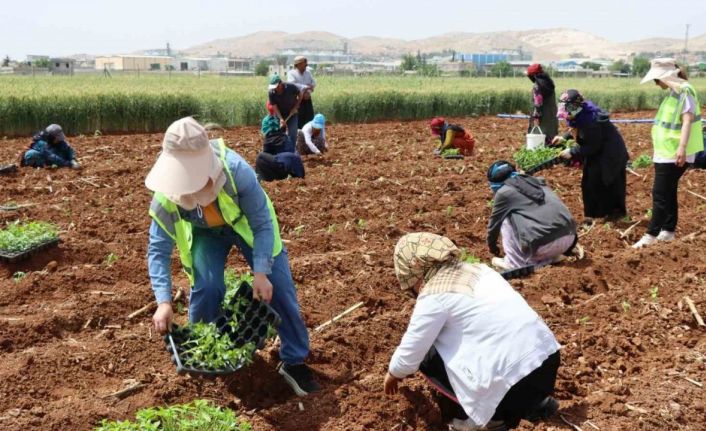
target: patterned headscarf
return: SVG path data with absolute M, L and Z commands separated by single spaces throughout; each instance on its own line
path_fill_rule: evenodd
M 405 235 L 397 243 L 394 253 L 394 261 L 395 271 L 402 290 L 412 289 L 421 279 L 427 280 L 436 274 L 436 269 L 442 264 L 457 259 L 461 253 L 451 240 L 445 237 L 430 233 L 418 232 Z

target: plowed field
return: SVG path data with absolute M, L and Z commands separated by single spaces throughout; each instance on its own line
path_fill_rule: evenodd
M 278 358 L 274 347 L 262 352 L 252 366 L 227 379 L 206 380 L 177 375 L 160 338 L 151 331 L 151 312 L 128 321 L 127 315 L 153 301 L 146 266 L 149 193 L 142 183 L 160 148 L 162 135 L 80 136 L 71 139 L 84 167 L 83 171 L 22 169 L 16 174 L 0 177 L 0 203 L 35 204 L 16 211 L 0 211 L 0 223 L 21 218 L 46 220 L 60 225 L 62 244 L 17 264 L 0 264 L 0 430 L 88 430 L 102 418 L 129 419 L 140 408 L 206 398 L 236 410 L 253 422 L 256 430 L 445 430 L 430 388 L 419 378 L 406 379 L 401 395 L 387 398 L 381 388 L 388 361 L 408 322 L 414 302 L 399 292 L 390 258 L 395 242 L 403 233 L 424 230 L 445 235 L 488 263 L 491 257 L 484 243 L 491 194 L 484 176 L 488 165 L 498 158 L 509 159 L 524 140 L 524 122 L 484 117 L 458 120 L 476 135 L 478 154 L 472 159 L 443 161 L 432 157 L 426 122 L 393 122 L 329 127 L 331 150 L 324 158 L 306 160 L 307 178 L 265 184 L 278 212 L 306 324 L 312 329 L 360 300 L 366 304 L 339 322 L 313 334 L 310 361 L 325 389 L 320 394 L 298 399 L 274 370 Z M 651 200 L 652 168 L 628 176 L 628 207 L 632 219 L 582 229 L 586 259 L 542 269 L 530 277 L 511 282 L 547 322 L 563 346 L 557 393 L 565 419 L 586 430 L 703 430 L 705 425 L 706 329 L 698 326 L 683 297 L 689 297 L 706 317 L 706 201 L 686 191 L 706 195 L 706 171 L 689 171 L 681 181 L 678 240 L 635 252 L 627 246 L 644 233 Z M 542 173 L 581 221 L 580 170 L 557 167 Z M 252 163 L 261 144 L 256 127 L 213 132 Z M 650 152 L 649 124 L 620 125 L 632 157 Z M 0 161 L 14 160 L 28 139 L 0 139 Z M 521 430 L 572 429 L 558 417 L 542 424 L 523 423 Z M 127 378 L 145 383 L 140 390 L 122 399 L 105 396 L 125 387 Z M 246 269 L 235 250 L 229 259 L 233 268 Z M 175 261 L 175 285 L 188 285 Z M 621 233 L 638 219 L 644 221 L 621 239 Z M 652 117 L 651 111 L 626 116 Z

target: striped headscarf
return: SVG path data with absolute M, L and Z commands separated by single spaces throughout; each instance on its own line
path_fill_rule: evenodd
M 482 264 L 470 264 L 459 260 L 461 252 L 450 239 L 435 234 L 419 232 L 405 235 L 398 242 L 395 248 L 394 263 L 397 277 L 403 290 L 412 289 L 418 282 L 423 281 L 425 286 L 420 290 L 419 296 L 442 293 L 459 293 L 474 297 L 474 288 L 482 275 L 493 270 Z

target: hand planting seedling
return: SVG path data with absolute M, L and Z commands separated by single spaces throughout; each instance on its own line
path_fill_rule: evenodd
M 110 421 L 104 418 L 94 431 L 226 431 L 252 431 L 252 425 L 246 421 L 239 419 L 234 411 L 216 406 L 207 400 L 196 400 L 190 403 L 165 407 L 154 407 L 142 409 L 137 412 L 135 421 Z

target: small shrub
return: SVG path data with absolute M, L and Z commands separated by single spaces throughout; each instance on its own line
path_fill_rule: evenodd
M 638 169 L 645 168 L 651 166 L 653 162 L 652 163 L 652 159 L 648 154 L 643 154 L 638 157 L 632 162 L 632 167 Z

